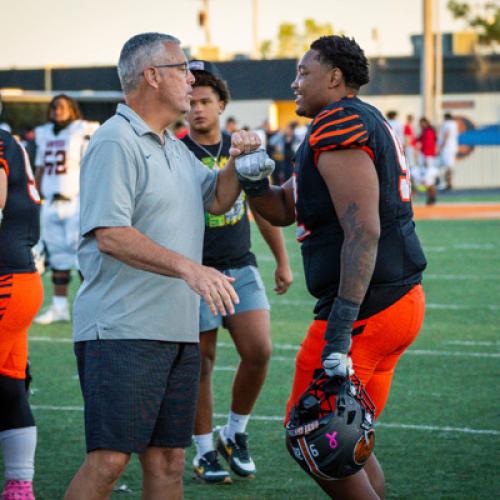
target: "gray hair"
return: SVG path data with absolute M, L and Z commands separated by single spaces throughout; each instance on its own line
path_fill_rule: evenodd
M 137 86 L 144 68 L 157 62 L 156 57 L 162 54 L 163 44 L 166 42 L 172 42 L 180 44 L 179 40 L 171 35 L 153 32 L 149 32 L 136 35 L 129 39 L 124 45 L 121 51 L 117 69 L 122 89 L 126 95 L 133 91 Z

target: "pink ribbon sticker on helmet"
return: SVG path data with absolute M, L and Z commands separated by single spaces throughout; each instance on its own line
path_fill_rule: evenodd
M 329 440 L 329 447 L 332 449 L 336 449 L 336 448 L 338 445 L 336 439 L 337 433 L 336 431 L 331 434 L 327 433 L 326 436 Z

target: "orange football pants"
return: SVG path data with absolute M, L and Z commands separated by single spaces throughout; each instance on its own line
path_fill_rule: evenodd
M 39 273 L 14 274 L 0 275 L 0 374 L 17 379 L 25 379 L 25 374 L 28 355 L 28 330 L 43 301 L 43 287 Z
M 425 298 L 422 286 L 418 284 L 392 305 L 369 318 L 355 322 L 352 330 L 363 326 L 362 333 L 353 336 L 350 354 L 353 364 L 354 373 L 358 376 L 376 407 L 376 419 L 382 413 L 388 398 L 394 371 L 400 357 L 417 336 L 423 322 L 425 309 Z M 327 324 L 327 320 L 315 320 L 311 325 L 297 354 L 295 371 L 291 393 L 286 407 L 286 422 L 288 421 L 291 408 L 295 405 L 314 378 L 315 371 L 322 368 L 321 355 L 325 343 L 324 336 Z

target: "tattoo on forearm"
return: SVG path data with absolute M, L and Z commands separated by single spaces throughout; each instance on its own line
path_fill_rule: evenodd
M 378 240 L 365 229 L 365 226 L 360 219 L 359 209 L 356 203 L 351 203 L 344 214 L 339 219 L 341 224 L 344 229 L 344 241 L 341 253 L 341 272 L 339 290 L 339 296 L 345 299 L 350 300 L 356 303 L 361 303 L 364 298 L 374 270 L 377 252 Z

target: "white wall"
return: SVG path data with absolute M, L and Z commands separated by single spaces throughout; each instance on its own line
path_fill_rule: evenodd
M 445 112 L 448 111 L 453 115 L 462 116 L 468 118 L 478 127 L 489 124 L 500 122 L 500 93 L 485 93 L 481 94 L 444 94 L 441 100 L 443 104 L 451 103 L 455 103 L 459 106 L 451 109 L 444 109 L 437 115 L 437 121 L 434 125 L 439 125 Z M 404 121 L 407 114 L 412 114 L 415 119 L 415 124 L 418 125 L 418 121 L 421 116 L 422 98 L 418 95 L 402 95 L 380 96 L 360 95 L 360 98 L 373 105 L 379 109 L 385 116 L 386 111 L 394 110 L 399 111 L 399 120 Z M 473 107 L 461 106 L 459 104 L 472 103 Z
M 270 106 L 273 104 L 273 100 L 269 100 L 251 100 L 231 101 L 227 106 L 225 111 L 221 117 L 221 123 L 224 127 L 225 120 L 230 116 L 234 116 L 236 119 L 240 127 L 247 125 L 251 128 L 256 128 L 260 126 L 264 120 L 268 119 Z
M 463 159 L 457 161 L 454 168 L 453 185 L 456 188 L 483 188 L 500 187 L 500 146 L 476 146 L 472 153 Z

